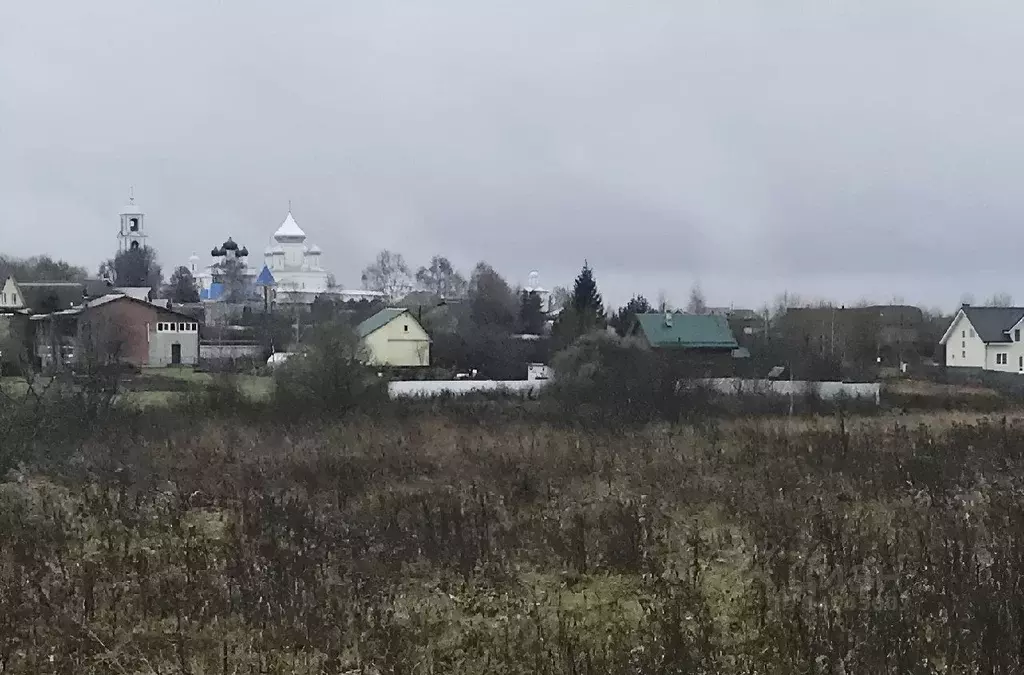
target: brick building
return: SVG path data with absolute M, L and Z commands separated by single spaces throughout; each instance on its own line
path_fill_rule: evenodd
M 192 317 L 143 300 L 120 294 L 110 294 L 71 309 L 31 316 L 34 331 L 33 352 L 36 367 L 40 369 L 60 369 L 92 357 L 108 363 L 116 362 L 138 366 L 196 365 L 199 357 L 199 323 Z

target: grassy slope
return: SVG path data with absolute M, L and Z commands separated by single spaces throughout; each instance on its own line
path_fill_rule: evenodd
M 148 379 L 157 381 L 164 379 L 172 383 L 185 382 L 198 388 L 211 384 L 216 376 L 210 373 L 199 372 L 186 368 L 145 368 L 142 374 Z M 244 394 L 255 400 L 263 400 L 269 397 L 273 386 L 272 377 L 241 374 L 233 376 Z M 181 396 L 181 392 L 175 391 L 162 391 L 158 389 L 143 391 L 136 391 L 131 393 L 129 400 L 136 404 L 145 406 L 156 405 L 162 405 L 173 401 Z

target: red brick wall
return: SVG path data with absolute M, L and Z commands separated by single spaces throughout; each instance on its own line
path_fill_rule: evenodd
M 85 324 L 90 324 L 94 335 L 102 336 L 101 340 L 118 349 L 120 361 L 139 366 L 147 365 L 149 361 L 149 330 L 153 329 L 159 311 L 157 307 L 127 299 L 120 299 L 85 311 L 79 323 L 80 337 Z

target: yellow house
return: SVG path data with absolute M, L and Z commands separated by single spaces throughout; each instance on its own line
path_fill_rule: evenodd
M 374 365 L 400 367 L 427 367 L 430 362 L 430 338 L 418 322 L 406 308 L 386 308 L 356 326 L 356 332 L 366 351 L 367 363 Z

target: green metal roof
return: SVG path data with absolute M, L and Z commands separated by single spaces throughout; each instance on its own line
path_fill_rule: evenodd
M 356 326 L 355 330 L 359 338 L 364 338 L 396 318 L 409 311 L 404 308 L 385 308 L 362 322 Z
M 735 349 L 738 345 L 729 328 L 725 317 L 714 315 L 671 314 L 668 322 L 664 313 L 646 313 L 637 315 L 637 329 L 647 340 L 652 347 L 708 348 Z

